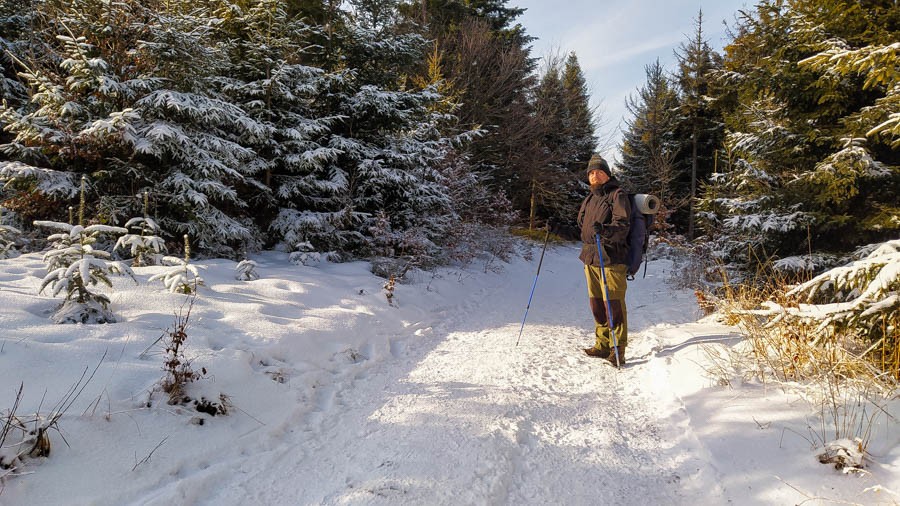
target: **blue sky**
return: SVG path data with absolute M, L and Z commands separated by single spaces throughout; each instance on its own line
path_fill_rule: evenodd
M 533 44 L 533 55 L 542 58 L 555 52 L 576 52 L 590 90 L 593 106 L 598 106 L 599 121 L 604 123 L 599 134 L 609 142 L 599 150 L 610 159 L 616 159 L 626 112 L 624 100 L 645 82 L 645 66 L 658 58 L 667 70 L 673 71 L 675 67 L 674 50 L 695 31 L 694 21 L 702 7 L 705 38 L 715 50 L 720 50 L 727 41 L 724 21 L 734 26 L 734 13 L 753 5 L 752 0 L 632 0 L 628 1 L 590 0 L 510 0 L 507 5 L 527 8 L 526 12 L 517 19 L 531 36 L 539 38 Z

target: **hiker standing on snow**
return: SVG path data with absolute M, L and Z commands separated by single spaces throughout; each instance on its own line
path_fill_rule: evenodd
M 599 233 L 602 245 L 609 304 L 613 318 L 615 336 L 618 346 L 619 364 L 625 365 L 625 349 L 627 342 L 627 318 L 625 301 L 626 285 L 627 239 L 629 231 L 631 207 L 626 192 L 620 189 L 620 184 L 611 174 L 608 163 L 599 155 L 593 155 L 588 164 L 587 175 L 590 186 L 590 192 L 581 205 L 577 219 L 583 244 L 580 258 L 585 265 L 590 309 L 594 317 L 596 342 L 594 346 L 583 350 L 588 356 L 606 359 L 616 366 L 616 357 L 610 341 L 610 331 L 600 269 L 600 260 L 595 235 Z

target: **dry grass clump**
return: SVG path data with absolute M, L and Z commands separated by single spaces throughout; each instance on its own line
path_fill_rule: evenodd
M 756 277 L 738 285 L 731 285 L 726 280 L 718 308 L 726 323 L 739 327 L 747 338 L 740 346 L 726 350 L 708 347 L 706 354 L 710 364 L 707 371 L 719 384 L 730 386 L 735 377 L 777 383 L 801 394 L 817 411 L 817 422 L 811 423 L 810 431 L 817 440 L 813 444 L 826 448 L 835 441 L 849 441 L 860 449 L 864 457 L 873 426 L 881 416 L 890 417 L 883 407 L 896 391 L 898 363 L 897 337 L 889 332 L 872 344 L 864 330 L 843 325 L 822 325 L 809 305 L 803 305 L 791 294 L 792 280 L 770 269 L 761 269 Z M 826 458 L 831 463 L 844 465 L 843 460 L 832 462 Z
M 18 413 L 24 390 L 24 384 L 20 383 L 13 405 L 7 412 L 0 412 L 0 494 L 3 489 L 3 480 L 21 473 L 21 469 L 27 458 L 49 457 L 51 450 L 50 431 L 56 431 L 65 443 L 68 444 L 59 427 L 60 420 L 72 406 L 90 382 L 105 359 L 105 352 L 90 376 L 86 367 L 78 380 L 46 414 L 42 414 L 43 399 L 35 414 L 27 416 Z
M 0 416 L 0 479 L 16 473 L 26 457 L 44 457 L 49 456 L 51 447 L 48 431 L 51 427 L 55 427 L 58 417 L 49 423 L 37 415 L 30 419 L 19 416 L 17 412 L 22 396 L 24 384 L 20 384 L 12 409 Z
M 814 381 L 829 377 L 875 381 L 889 389 L 895 388 L 896 382 L 893 373 L 896 369 L 896 348 L 888 350 L 883 340 L 869 346 L 857 331 L 830 328 L 824 329 L 813 319 L 791 318 L 779 313 L 780 308 L 788 307 L 793 303 L 785 297 L 786 290 L 782 288 L 742 285 L 728 288 L 725 297 L 719 300 L 718 308 L 726 324 L 738 326 L 747 338 L 750 353 L 757 365 L 759 379 L 772 378 L 783 381 Z M 880 343 L 879 353 L 873 353 Z M 871 357 L 877 357 L 879 361 L 872 361 Z

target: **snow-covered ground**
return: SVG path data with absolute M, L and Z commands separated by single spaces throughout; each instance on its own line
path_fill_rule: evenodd
M 896 504 L 900 487 L 900 436 L 896 423 L 881 415 L 869 449 L 872 461 L 864 473 L 845 474 L 817 462 L 815 445 L 821 431 L 816 408 L 777 388 L 756 384 L 720 386 L 704 372 L 704 346 L 732 346 L 740 339 L 735 329 L 701 318 L 692 293 L 668 288 L 669 261 L 651 261 L 648 277 L 631 283 L 628 294 L 630 341 L 627 367 L 620 372 L 580 351 L 593 342 L 583 274 L 574 246 L 560 246 L 547 252 L 520 344 L 515 346 L 539 257 L 515 260 L 498 273 L 484 271 L 481 265 L 416 274 L 411 284 L 397 285 L 392 306 L 366 262 L 293 266 L 284 253 L 267 252 L 257 256 L 259 281 L 236 281 L 231 260 L 202 261 L 205 284 L 191 309 L 186 350 L 195 370 L 206 368 L 206 377 L 190 385 L 188 394 L 215 399 L 225 393 L 233 406 L 229 415 L 212 417 L 184 406 L 169 406 L 160 394 L 149 395 L 163 375 L 159 339 L 188 299 L 146 280 L 163 267 L 136 268 L 140 284 L 116 277 L 111 306 L 121 323 L 102 325 L 53 325 L 47 315 L 60 301 L 36 294 L 45 271 L 38 253 L 0 261 L 0 409 L 11 409 L 21 382 L 25 391 L 17 412 L 24 418 L 49 411 L 84 374 L 99 369 L 51 433 L 51 456 L 27 460 L 19 475 L 3 478 L 0 505 L 478 504 L 796 504 L 804 501 Z

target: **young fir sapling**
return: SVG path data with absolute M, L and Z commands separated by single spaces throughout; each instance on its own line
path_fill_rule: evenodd
M 139 266 L 158 265 L 162 259 L 162 255 L 166 248 L 164 240 L 159 236 L 160 228 L 157 224 L 148 214 L 148 207 L 149 197 L 148 192 L 143 192 L 143 217 L 136 217 L 131 219 L 125 224 L 125 228 L 129 229 L 133 232 L 126 234 L 119 238 L 114 249 L 130 251 L 133 259 L 132 266 Z
M 15 246 L 17 237 L 21 235 L 21 231 L 14 227 L 3 224 L 3 208 L 0 206 L 0 259 L 9 258 L 15 254 Z
M 93 246 L 101 236 L 109 234 L 120 234 L 128 232 L 125 228 L 102 225 L 83 226 L 85 179 L 82 177 L 82 194 L 78 225 L 49 221 L 35 221 L 33 225 L 59 231 L 47 237 L 51 244 L 51 249 L 44 255 L 43 260 L 47 266 L 47 275 L 43 278 L 39 294 L 49 287 L 53 296 L 65 291 L 66 299 L 51 318 L 57 323 L 107 323 L 117 321 L 108 307 L 110 300 L 106 295 L 92 291 L 90 288 L 101 283 L 111 287 L 109 274 L 126 274 L 134 278 L 132 270 L 120 262 L 111 262 L 109 253 Z
M 254 260 L 245 259 L 239 262 L 235 268 L 235 279 L 243 281 L 250 281 L 259 279 L 259 274 L 254 270 L 258 265 Z
M 170 292 L 190 295 L 196 293 L 198 286 L 203 285 L 204 281 L 199 275 L 198 267 L 189 263 L 191 253 L 189 240 L 189 236 L 184 234 L 185 255 L 183 259 L 170 256 L 166 256 L 162 258 L 162 263 L 173 267 L 167 271 L 153 276 L 148 281 L 162 280 L 164 285 Z

